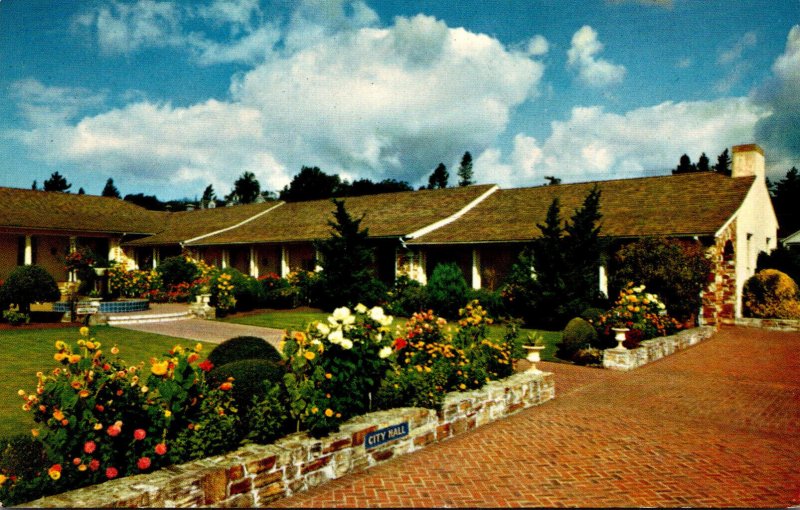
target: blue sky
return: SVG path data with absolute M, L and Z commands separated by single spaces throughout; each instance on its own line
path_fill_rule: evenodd
M 464 150 L 474 155 L 476 179 L 506 187 L 540 185 L 549 174 L 570 182 L 668 173 L 684 152 L 696 160 L 702 151 L 712 158 L 732 145 L 755 142 L 766 150 L 769 177 L 781 178 L 791 166 L 800 166 L 800 0 L 764 1 L 626 0 L 381 1 L 317 0 L 92 1 L 0 0 L 0 185 L 27 188 L 58 170 L 77 188 L 96 195 L 111 176 L 122 193 L 147 193 L 166 199 L 198 196 L 211 183 L 221 197 L 244 170 L 254 172 L 265 189 L 280 190 L 305 164 L 352 178 L 395 178 L 421 185 L 440 161 L 451 170 L 451 183 Z

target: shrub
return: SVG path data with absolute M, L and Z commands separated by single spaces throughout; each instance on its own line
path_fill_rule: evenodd
M 13 326 L 17 326 L 24 323 L 27 324 L 30 322 L 30 314 L 22 313 L 18 311 L 9 309 L 2 312 L 3 319 Z
M 436 266 L 427 285 L 426 292 L 428 299 L 428 306 L 434 310 L 440 315 L 449 318 L 458 318 L 458 310 L 467 303 L 469 288 L 458 266 L 454 263 L 444 263 Z
M 611 328 L 618 327 L 627 328 L 625 347 L 630 348 L 637 348 L 640 341 L 671 334 L 680 329 L 681 324 L 666 313 L 666 305 L 660 301 L 659 296 L 645 291 L 645 285 L 634 286 L 630 283 L 621 290 L 613 308 L 595 321 L 592 321 L 600 336 L 599 342 L 595 346 L 601 348 L 607 348 L 615 345 L 613 338 L 614 334 Z
M 253 396 L 246 413 L 242 418 L 247 432 L 246 439 L 262 444 L 268 444 L 289 432 L 287 425 L 289 424 L 285 393 L 279 385 L 272 385 L 268 383 L 264 383 L 265 390 Z
M 785 248 L 781 243 L 778 248 L 767 254 L 764 252 L 760 252 L 757 261 L 757 272 L 766 269 L 774 269 L 784 273 L 796 282 L 800 282 L 800 252 Z
M 262 302 L 264 306 L 269 308 L 284 309 L 292 308 L 295 306 L 294 301 L 294 290 L 288 279 L 282 278 L 273 272 L 258 278 L 262 288 Z
M 162 282 L 167 288 L 183 283 L 192 283 L 199 275 L 198 267 L 184 256 L 177 256 L 164 259 L 155 270 L 159 273 Z
M 415 313 L 421 311 L 427 306 L 426 289 L 418 282 L 405 275 L 402 275 L 397 278 L 393 287 L 387 294 L 388 303 L 387 308 L 390 313 L 399 316 L 410 316 Z
M 759 272 L 745 282 L 743 293 L 743 302 L 744 314 L 750 317 L 788 319 L 800 319 L 800 301 L 798 301 L 798 286 L 790 277 L 783 272 L 771 269 L 767 269 Z
M 506 307 L 501 294 L 499 291 L 490 290 L 485 288 L 479 289 L 469 289 L 468 293 L 467 293 L 469 301 L 479 301 L 486 310 L 489 316 L 498 319 L 507 315 Z
M 160 275 L 156 270 L 126 270 L 121 266 L 114 266 L 108 269 L 107 273 L 109 280 L 109 288 L 112 293 L 117 293 L 123 297 L 136 298 L 149 297 L 155 292 L 159 291 L 162 287 Z
M 683 322 L 689 320 L 697 313 L 702 303 L 700 295 L 706 284 L 711 265 L 710 261 L 706 258 L 704 248 L 699 242 L 662 238 L 645 238 L 627 245 L 617 251 L 614 260 L 615 269 L 612 269 L 612 288 L 621 289 L 629 282 L 639 282 L 662 298 L 670 314 Z
M 236 361 L 251 359 L 256 359 L 269 360 L 275 362 L 283 360 L 278 350 L 262 338 L 251 336 L 240 336 L 226 340 L 215 347 L 209 354 L 207 359 L 217 368 Z
M 31 478 L 44 471 L 48 460 L 46 452 L 42 443 L 36 440 L 29 434 L 19 434 L 11 437 L 0 442 L 0 473 L 7 477 L 14 476 L 24 478 Z
M 579 351 L 589 349 L 593 343 L 597 341 L 597 333 L 592 325 L 582 318 L 576 317 L 569 321 L 563 332 L 561 341 L 557 345 L 557 349 L 556 356 L 562 359 L 574 362 Z
M 16 304 L 20 313 L 26 314 L 30 313 L 30 304 L 36 302 L 58 301 L 61 294 L 53 277 L 43 268 L 37 265 L 29 265 L 27 266 L 19 266 L 13 270 L 0 289 L 1 296 L 0 301 Z
M 281 386 L 286 369 L 272 360 L 260 359 L 244 359 L 242 360 L 234 361 L 212 369 L 208 374 L 208 380 L 214 385 L 220 385 L 231 378 L 233 385 L 231 393 L 239 410 L 246 412 L 249 408 L 253 397 L 264 398 L 268 389 L 266 382 L 271 386 Z

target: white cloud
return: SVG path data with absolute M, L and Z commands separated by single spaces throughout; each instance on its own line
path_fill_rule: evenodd
M 580 81 L 591 87 L 604 87 L 621 82 L 625 76 L 626 70 L 624 66 L 614 64 L 596 56 L 603 50 L 604 46 L 598 39 L 596 31 L 586 24 L 573 35 L 571 46 L 568 52 L 568 67 L 576 70 Z
M 541 56 L 547 54 L 549 50 L 549 43 L 545 37 L 541 35 L 536 35 L 528 41 L 527 48 L 527 53 L 532 56 Z
M 26 79 L 12 83 L 10 87 L 10 96 L 17 101 L 18 106 L 24 118 L 33 126 L 67 122 L 89 108 L 97 108 L 102 106 L 106 99 L 106 94 L 101 92 L 94 92 L 81 87 L 47 87 L 37 80 L 31 79 Z
M 553 122 L 551 135 L 541 144 L 532 138 L 520 135 L 515 138 L 513 152 L 507 160 L 495 149 L 488 150 L 476 159 L 476 174 L 490 182 L 500 181 L 504 184 L 514 186 L 542 185 L 546 175 L 553 175 L 568 183 L 610 178 L 624 178 L 641 176 L 649 172 L 667 173 L 677 158 L 685 152 L 695 159 L 703 152 L 715 156 L 727 147 L 753 140 L 755 124 L 770 113 L 752 104 L 747 98 L 732 98 L 713 101 L 684 102 L 678 103 L 668 102 L 619 114 L 605 112 L 602 107 L 575 107 L 567 120 Z
M 194 34 L 189 37 L 189 43 L 193 50 L 197 63 L 201 65 L 210 65 L 224 63 L 241 63 L 253 65 L 262 62 L 272 53 L 274 45 L 280 40 L 281 34 L 279 29 L 270 25 L 264 25 L 240 37 L 229 42 L 222 43 Z
M 212 21 L 220 25 L 231 24 L 235 26 L 250 26 L 253 17 L 260 15 L 261 11 L 259 4 L 259 0 L 214 0 L 210 5 L 202 5 L 197 8 L 197 14 L 201 17 Z
M 156 47 L 177 46 L 181 44 L 179 19 L 181 15 L 178 8 L 173 2 L 159 2 L 151 0 L 140 0 L 136 3 L 130 4 L 114 1 L 100 7 L 93 16 L 84 14 L 79 20 L 80 24 L 87 26 L 91 23 L 96 31 L 99 47 L 103 52 L 111 54 L 130 54 L 143 48 Z
M 757 36 L 755 32 L 749 31 L 736 41 L 731 47 L 721 51 L 719 54 L 717 61 L 718 64 L 730 64 L 740 60 L 745 49 L 753 47 L 757 42 Z
M 16 137 L 32 148 L 49 147 L 41 157 L 51 162 L 66 161 L 89 171 L 126 172 L 143 182 L 212 184 L 222 193 L 243 170 L 253 171 L 265 187 L 279 190 L 302 165 L 316 165 L 331 173 L 407 180 L 413 183 L 423 180 L 438 161 L 454 161 L 467 149 L 485 149 L 505 130 L 512 110 L 534 94 L 545 67 L 523 51 L 509 50 L 493 37 L 447 27 L 444 23 L 428 16 L 398 19 L 388 28 L 365 27 L 328 34 L 296 51 L 285 49 L 273 53 L 266 61 L 233 79 L 230 101 L 209 101 L 181 108 L 145 100 L 75 121 L 65 118 L 53 125 L 38 125 Z M 369 20 L 369 14 L 360 13 L 361 19 Z

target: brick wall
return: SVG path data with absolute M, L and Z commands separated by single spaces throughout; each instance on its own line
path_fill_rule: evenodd
M 734 221 L 715 239 L 715 243 L 708 250 L 709 259 L 713 264 L 707 285 L 703 292 L 701 325 L 718 326 L 723 323 L 731 323 L 735 320 L 736 288 L 735 254 L 733 250 L 736 245 L 736 225 Z
M 710 326 L 696 328 L 682 331 L 674 335 L 642 341 L 638 348 L 619 351 L 615 348 L 603 350 L 603 368 L 625 371 L 629 371 L 672 354 L 677 351 L 685 349 L 711 337 L 716 329 Z
M 170 467 L 149 474 L 132 476 L 33 501 L 23 506 L 42 507 L 189 507 L 197 506 L 236 507 L 262 506 L 353 472 L 357 472 L 388 460 L 423 448 L 430 444 L 450 438 L 532 406 L 538 405 L 555 398 L 554 374 L 529 371 L 519 373 L 501 381 L 493 381 L 477 391 L 451 393 L 446 396 L 441 411 L 417 408 L 406 408 L 372 413 L 349 420 L 337 432 L 316 440 L 304 433 L 290 435 L 271 445 L 248 445 L 228 454 Z M 408 423 L 408 435 L 369 449 L 364 441 L 372 432 L 403 423 Z

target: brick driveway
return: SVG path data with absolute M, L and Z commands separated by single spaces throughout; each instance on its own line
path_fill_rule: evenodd
M 324 507 L 511 506 L 603 506 L 784 507 L 799 503 L 800 490 L 800 334 L 768 332 L 745 328 L 726 328 L 706 342 L 628 374 L 543 362 L 541 368 L 556 373 L 556 400 L 367 471 L 336 480 L 311 491 L 277 502 L 278 506 Z

